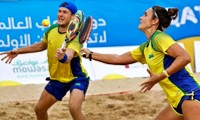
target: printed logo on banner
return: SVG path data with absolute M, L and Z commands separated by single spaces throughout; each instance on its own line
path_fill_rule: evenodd
M 46 55 L 46 51 L 43 51 L 43 52 L 27 54 L 21 54 L 13 60 L 11 64 L 6 64 L 2 62 L 0 62 L 1 69 L 5 71 L 4 72 L 0 72 L 0 81 L 2 81 L 9 80 L 14 82 L 18 82 L 22 84 L 39 83 L 46 83 L 45 78 L 49 76 L 47 59 Z M 4 74 L 6 73 L 8 73 L 9 74 Z
M 47 75 L 43 73 L 47 73 L 48 72 L 47 61 L 48 60 L 42 61 L 32 60 L 28 59 L 30 60 L 18 60 L 11 64 L 12 66 L 13 73 L 15 74 L 17 78 L 31 78 L 46 77 Z

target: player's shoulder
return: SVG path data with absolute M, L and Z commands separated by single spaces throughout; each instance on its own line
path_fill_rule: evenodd
M 174 41 L 172 37 L 168 34 L 162 31 L 157 30 L 152 36 L 151 39 L 151 43 L 153 44 L 164 43 L 170 41 Z
M 55 28 L 59 26 L 58 24 L 54 24 L 50 26 L 49 29 L 51 29 Z
M 170 38 L 171 40 L 172 37 L 168 34 L 164 32 L 158 30 L 153 34 L 152 39 L 155 40 L 163 39 Z
M 156 51 L 161 51 L 160 47 L 162 43 L 163 44 L 166 44 L 174 42 L 173 38 L 168 34 L 164 32 L 157 30 L 153 35 L 151 39 L 151 44 L 152 48 Z
M 48 34 L 51 30 L 52 30 L 56 28 L 58 28 L 59 25 L 58 24 L 54 24 L 50 26 L 45 33 L 47 36 Z

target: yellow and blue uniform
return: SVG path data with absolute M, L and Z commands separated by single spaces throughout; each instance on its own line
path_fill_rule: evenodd
M 136 49 L 131 51 L 132 57 L 139 62 L 144 63 L 142 64 L 147 64 L 149 68 L 153 73 L 158 74 L 162 72 L 166 69 L 172 64 L 175 59 L 167 54 L 166 51 L 169 47 L 175 43 L 176 43 L 170 36 L 165 33 L 158 30 L 151 36 L 151 37 L 149 42 L 146 42 L 142 44 Z M 159 83 L 165 92 L 167 96 L 167 98 L 170 104 L 178 113 L 182 114 L 181 107 L 181 105 L 184 99 L 192 99 L 190 100 L 195 99 L 199 101 L 200 99 L 199 94 L 200 96 L 200 83 L 197 79 L 190 71 L 188 67 L 186 66 L 169 77 L 162 80 Z M 189 96 L 188 98 L 184 97 Z
M 47 43 L 48 44 L 47 49 L 47 55 L 49 64 L 49 68 L 50 78 L 53 80 L 58 80 L 58 81 L 66 83 L 71 81 L 72 80 L 77 77 L 88 77 L 87 71 L 85 69 L 82 64 L 82 61 L 80 51 L 82 44 L 79 43 L 79 40 L 77 36 L 74 40 L 70 41 L 67 47 L 73 49 L 78 55 L 72 59 L 72 61 L 68 63 L 63 63 L 59 62 L 55 56 L 56 52 L 57 49 L 61 48 L 62 45 L 66 36 L 66 32 L 62 34 L 58 32 L 58 26 L 56 25 L 52 25 L 46 33 L 45 36 L 42 41 Z
M 52 94 L 60 101 L 65 94 L 69 90 L 73 90 L 75 88 L 82 90 L 85 93 L 88 87 L 89 81 L 89 77 L 87 72 L 85 68 L 83 67 L 82 62 L 82 57 L 80 53 L 80 48 L 81 50 L 82 45 L 79 41 L 79 36 L 78 36 L 73 40 L 68 43 L 66 47 L 74 50 L 77 54 L 77 56 L 73 57 L 71 61 L 67 63 L 63 63 L 59 62 L 57 58 L 55 56 L 57 48 L 58 49 L 60 49 L 65 39 L 66 35 L 66 33 L 59 33 L 57 24 L 53 25 L 46 31 L 46 32 L 44 37 L 42 41 L 46 43 L 47 43 L 47 54 L 49 66 L 50 82 L 49 84 L 56 84 L 56 87 L 60 86 L 61 89 L 62 88 L 66 87 L 65 90 L 67 90 L 67 91 L 63 92 L 64 93 L 60 92 L 64 90 L 61 90 L 56 93 L 53 93 L 55 90 L 49 88 L 50 86 L 51 85 L 47 85 L 46 90 Z M 57 95 L 60 93 L 61 93 L 63 94 L 61 95 Z M 60 88 L 55 88 L 55 89 L 59 89 Z

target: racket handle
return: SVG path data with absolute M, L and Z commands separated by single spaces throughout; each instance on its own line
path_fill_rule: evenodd
M 66 37 L 61 47 L 61 49 L 62 49 L 66 47 L 68 42 L 69 42 L 69 39 Z
M 83 48 L 87 48 L 87 42 L 84 42 L 83 44 Z M 83 54 L 82 57 L 86 58 L 86 54 Z
M 67 44 L 68 43 L 64 42 L 61 47 L 61 49 L 65 48 Z
M 83 44 L 83 48 L 87 48 L 87 42 L 84 42 Z

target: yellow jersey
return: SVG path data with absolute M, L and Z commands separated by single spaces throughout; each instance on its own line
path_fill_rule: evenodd
M 170 36 L 165 33 L 161 31 L 157 30 L 151 37 L 149 42 L 146 42 L 142 44 L 136 49 L 131 51 L 132 57 L 139 62 L 144 63 L 142 64 L 147 64 L 149 68 L 153 73 L 158 74 L 162 72 L 166 69 L 172 64 L 175 59 L 167 54 L 166 51 L 169 47 L 175 43 L 176 43 Z M 191 72 L 187 66 L 177 72 L 173 74 L 169 77 L 162 80 L 159 83 L 165 92 L 168 100 L 173 107 L 177 107 L 177 106 L 183 95 L 186 95 L 200 88 L 200 83 Z
M 66 36 L 66 33 L 59 33 L 58 30 L 58 25 L 56 24 L 54 25 L 52 25 L 46 32 L 44 37 L 42 41 L 46 43 L 47 43 L 47 53 L 49 68 L 49 72 L 51 80 L 57 80 L 61 82 L 67 83 L 71 81 L 75 78 L 80 77 L 88 77 L 88 74 L 85 68 L 83 67 L 82 62 L 82 57 L 80 53 L 80 48 L 81 50 L 82 45 L 79 41 L 79 36 L 77 36 L 74 40 L 70 41 L 66 47 L 69 48 L 73 49 L 78 54 L 68 63 L 63 63 L 59 62 L 55 56 L 56 52 L 57 49 L 61 48 Z

